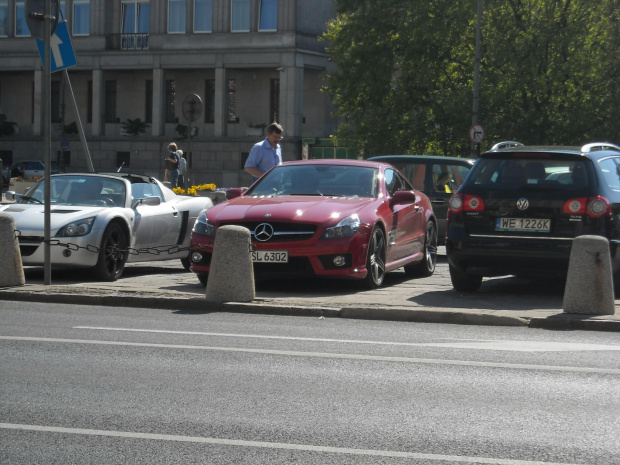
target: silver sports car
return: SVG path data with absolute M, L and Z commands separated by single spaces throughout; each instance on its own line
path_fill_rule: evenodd
M 51 266 L 55 268 L 91 268 L 96 278 L 105 281 L 114 281 L 121 276 L 126 262 L 143 262 L 161 260 L 180 259 L 185 267 L 189 269 L 189 250 L 191 231 L 197 216 L 202 211 L 213 206 L 211 199 L 204 197 L 179 196 L 152 177 L 125 173 L 101 174 L 53 174 L 50 179 L 50 244 Z M 16 203 L 0 206 L 0 212 L 14 216 L 23 265 L 44 266 L 44 183 L 42 179 L 23 195 L 7 192 L 6 197 Z

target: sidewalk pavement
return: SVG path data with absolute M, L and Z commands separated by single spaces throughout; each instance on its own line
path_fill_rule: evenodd
M 435 274 L 429 278 L 407 279 L 402 271 L 388 273 L 383 288 L 363 292 L 354 282 L 316 279 L 256 282 L 256 300 L 249 303 L 230 302 L 212 303 L 205 300 L 205 287 L 201 285 L 194 274 L 183 269 L 179 261 L 163 261 L 148 263 L 128 264 L 122 277 L 116 282 L 97 282 L 85 280 L 83 271 L 52 272 L 51 285 L 45 285 L 43 268 L 25 267 L 26 286 L 0 288 L 0 301 L 4 300 L 129 307 L 138 307 L 197 313 L 226 312 L 381 320 L 390 321 L 507 326 L 523 326 L 556 330 L 579 329 L 583 330 L 620 331 L 620 300 L 615 301 L 616 315 L 593 315 L 565 314 L 562 309 L 564 290 L 563 283 L 545 282 L 508 277 L 485 279 L 480 290 L 474 293 L 459 293 L 452 288 L 445 256 L 440 256 Z

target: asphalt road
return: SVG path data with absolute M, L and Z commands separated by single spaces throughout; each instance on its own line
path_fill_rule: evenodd
M 489 463 L 505 465 L 550 463 L 604 465 L 620 463 L 620 442 L 617 434 L 620 423 L 620 342 L 614 332 L 550 331 L 526 328 L 422 324 L 346 319 L 219 313 L 190 313 L 179 311 L 0 301 L 0 463 L 20 464 L 43 463 L 125 463 L 378 464 L 420 464 Z

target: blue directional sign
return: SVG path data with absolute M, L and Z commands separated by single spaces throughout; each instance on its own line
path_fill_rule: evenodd
M 66 22 L 59 22 L 54 33 L 50 38 L 51 60 L 51 72 L 57 71 L 77 65 L 77 61 L 75 55 L 70 38 Z M 45 57 L 44 53 L 45 43 L 41 40 L 36 40 L 37 44 L 43 64 L 45 64 Z

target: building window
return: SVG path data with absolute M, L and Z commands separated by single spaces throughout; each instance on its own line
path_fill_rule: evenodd
M 93 107 L 93 84 L 92 80 L 88 80 L 87 91 L 87 123 L 92 123 Z
M 277 14 L 278 4 L 277 0 L 261 0 L 260 14 L 259 23 L 259 31 L 277 31 Z
M 194 0 L 194 32 L 212 32 L 212 12 L 213 14 L 212 0 Z
M 280 79 L 271 79 L 270 86 L 270 112 L 269 121 L 276 122 L 280 121 L 279 118 L 280 89 Z
M 215 80 L 205 80 L 204 106 L 204 123 L 214 123 L 215 117 Z
M 28 37 L 31 35 L 29 29 L 27 25 L 25 14 L 25 0 L 15 0 L 15 37 Z
M 150 10 L 150 6 L 149 2 L 133 0 L 123 0 L 122 5 L 122 22 L 121 29 L 123 34 L 142 33 L 149 33 Z
M 168 80 L 166 81 L 165 120 L 166 123 L 175 123 L 175 96 L 176 82 L 173 80 Z
M 153 80 L 146 80 L 145 93 L 145 119 L 147 123 L 152 123 L 153 107 Z
M 130 168 L 130 152 L 128 151 L 120 151 L 116 153 L 116 165 L 117 167 Z
M 250 28 L 250 0 L 231 0 L 231 30 L 234 32 L 249 32 Z
M 90 31 L 90 0 L 74 0 L 73 5 L 73 35 L 89 35 Z
M 186 0 L 168 0 L 168 33 L 186 33 Z
M 61 81 L 51 81 L 51 96 L 50 94 L 51 106 L 50 111 L 52 123 L 62 123 L 61 110 Z
M 0 37 L 8 37 L 8 23 L 9 19 L 8 10 L 8 0 L 0 0 Z
M 228 79 L 228 123 L 235 123 L 239 121 L 239 120 L 236 114 L 236 79 Z
M 117 123 L 116 112 L 116 80 L 105 80 L 105 107 L 104 111 L 105 117 L 105 123 Z

